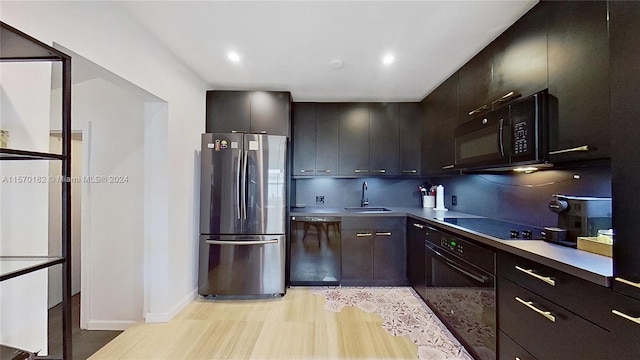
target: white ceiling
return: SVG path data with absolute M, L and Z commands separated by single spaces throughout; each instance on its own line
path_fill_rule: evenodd
M 117 2 L 118 6 L 166 45 L 169 50 L 209 84 L 211 89 L 243 90 L 247 89 L 290 90 L 295 101 L 419 101 L 536 4 L 538 0 L 508 1 L 226 1 L 133 1 Z M 395 62 L 387 67 L 381 63 L 383 55 L 389 52 L 395 55 Z M 237 51 L 243 59 L 238 63 L 233 63 L 226 58 L 229 51 Z M 337 71 L 328 65 L 332 59 L 341 59 L 345 66 Z

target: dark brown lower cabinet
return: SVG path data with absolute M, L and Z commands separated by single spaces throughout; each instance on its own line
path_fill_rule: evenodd
M 537 359 L 559 360 L 574 359 L 608 359 L 607 339 L 609 338 L 609 332 L 601 327 L 542 297 L 503 278 L 498 277 L 498 317 L 499 329 L 525 350 Z M 501 354 L 500 359 L 510 359 Z
M 405 217 L 344 217 L 343 221 L 342 240 L 342 285 L 383 286 L 394 286 L 407 285 L 406 270 Z
M 612 291 L 610 300 L 606 302 L 610 311 L 611 319 L 610 325 L 611 337 L 609 348 L 610 352 L 609 359 L 618 360 L 636 359 L 640 358 L 640 301 Z
M 498 344 L 500 359 L 504 359 L 513 360 L 517 359 L 522 360 L 536 360 L 536 358 L 519 345 L 508 336 L 501 331 L 498 331 Z

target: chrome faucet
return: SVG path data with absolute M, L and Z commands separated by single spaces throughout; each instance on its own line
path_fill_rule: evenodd
M 365 198 L 365 192 L 367 189 L 367 183 L 365 180 L 362 185 L 361 202 L 361 207 L 364 207 L 369 205 L 368 199 Z

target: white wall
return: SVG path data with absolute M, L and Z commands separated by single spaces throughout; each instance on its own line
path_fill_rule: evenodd
M 152 129 L 156 133 L 165 133 L 166 137 L 155 140 L 143 158 L 154 164 L 143 164 L 145 170 L 153 170 L 153 175 L 162 185 L 153 188 L 153 193 L 145 195 L 155 199 L 152 222 L 145 222 L 145 240 L 147 231 L 154 231 L 153 247 L 149 263 L 145 263 L 146 287 L 144 297 L 145 310 L 143 314 L 148 321 L 167 321 L 189 302 L 195 293 L 197 278 L 196 268 L 197 258 L 197 184 L 194 155 L 199 148 L 199 134 L 204 131 L 205 92 L 207 85 L 174 57 L 156 40 L 147 36 L 144 30 L 119 13 L 117 6 L 109 2 L 39 2 L 1 1 L 0 6 L 0 19 L 46 43 L 57 43 L 81 55 L 143 89 L 166 101 L 167 125 L 162 129 Z M 90 275 L 98 278 L 115 276 L 108 273 Z M 114 307 L 129 307 L 131 303 L 117 303 Z M 103 298 L 102 302 L 109 303 L 110 298 Z M 144 203 L 146 216 L 149 204 Z M 114 165 L 113 170 L 120 170 Z
M 44 161 L 1 161 L 0 166 L 0 253 L 4 256 L 48 256 L 48 170 L 48 163 Z M 0 128 L 8 130 L 10 134 L 8 145 L 13 148 L 47 152 L 49 145 L 49 117 L 51 74 L 51 65 L 44 63 L 30 64 L 0 63 Z M 47 326 L 47 272 L 37 272 L 25 276 L 5 281 L 0 283 L 0 343 L 19 347 L 34 351 L 43 349 L 46 356 Z

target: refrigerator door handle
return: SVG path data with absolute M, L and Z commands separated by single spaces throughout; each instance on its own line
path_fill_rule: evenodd
M 237 165 L 236 173 L 237 183 L 236 195 L 237 213 L 237 219 L 241 219 L 241 170 L 242 156 L 243 150 L 239 149 Z
M 214 240 L 208 240 L 204 241 L 208 244 L 215 245 L 258 245 L 269 244 L 278 243 L 278 239 L 271 239 L 269 240 L 262 240 L 240 241 L 236 241 Z
M 242 208 L 242 217 L 245 221 L 247 218 L 247 203 L 248 199 L 247 192 L 248 164 L 248 157 L 249 151 L 245 149 L 244 154 L 244 158 L 242 168 L 243 168 L 242 183 L 242 202 L 241 200 Z

